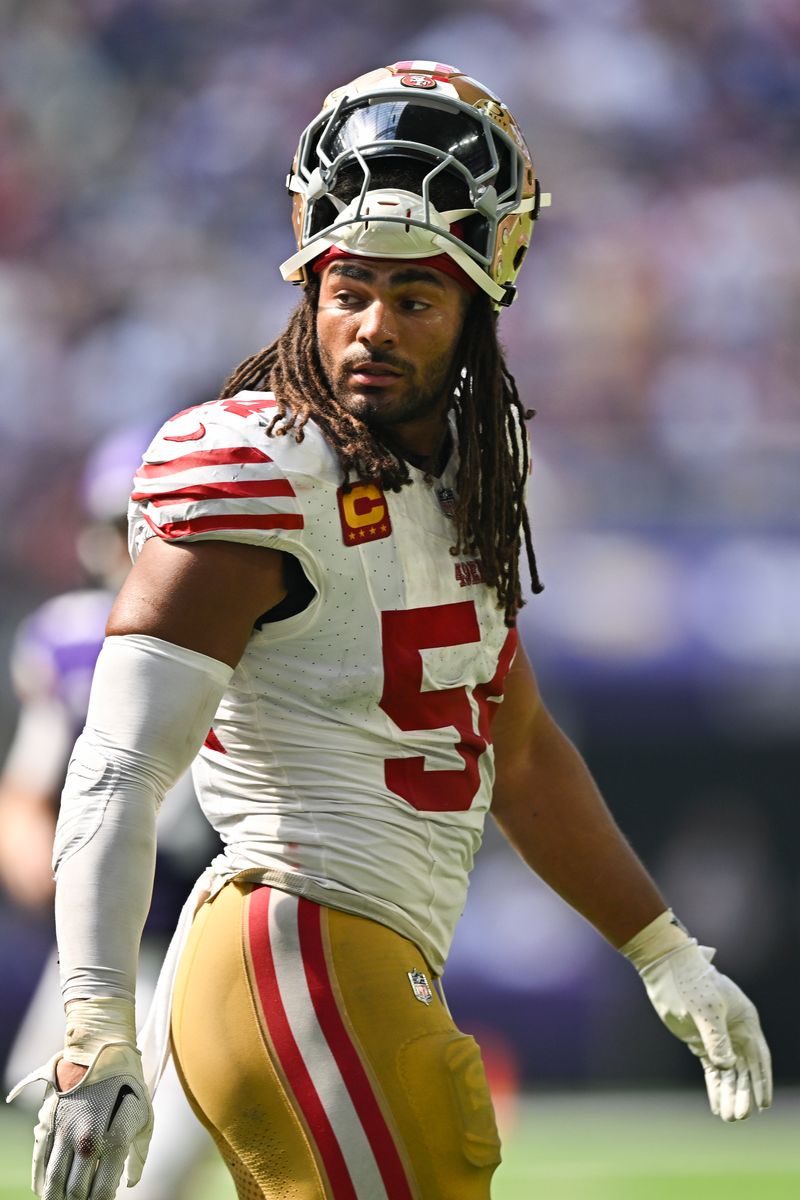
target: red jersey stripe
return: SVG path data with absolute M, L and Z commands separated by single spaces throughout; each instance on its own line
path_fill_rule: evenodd
M 220 741 L 212 726 L 209 731 L 204 741 L 203 745 L 208 748 L 222 754 L 227 754 L 227 751 Z
M 274 396 L 270 396 L 247 400 L 238 398 L 246 393 L 240 393 L 234 397 L 226 399 L 220 404 L 223 410 L 242 416 L 249 416 L 255 413 L 278 407 L 278 403 Z
M 336 995 L 331 984 L 322 938 L 322 915 L 320 906 L 300 897 L 298 904 L 298 920 L 299 940 L 305 974 L 315 1012 L 373 1152 L 389 1200 L 414 1200 L 399 1152 L 371 1085 L 358 1051 L 353 1043 L 339 1009 Z
M 136 474 L 140 478 L 146 479 L 161 477 L 205 466 L 272 462 L 269 456 L 256 448 L 247 446 L 233 446 L 190 453 L 162 463 L 143 463 Z
M 272 889 L 268 887 L 258 887 L 251 893 L 248 909 L 248 935 L 250 954 L 262 1011 L 272 1043 L 312 1135 L 328 1176 L 335 1200 L 359 1200 L 334 1131 L 290 1027 L 279 989 L 269 933 L 269 907 Z
M 145 492 L 133 492 L 130 498 L 134 501 L 148 503 L 158 507 L 186 501 L 223 500 L 230 498 L 250 498 L 283 496 L 294 497 L 296 494 L 290 482 L 284 478 L 238 482 L 221 482 L 214 484 L 192 485 L 182 488 L 176 488 L 162 494 L 151 495 Z
M 201 423 L 192 431 L 181 435 L 170 435 L 164 434 L 164 440 L 179 443 L 202 439 L 206 433 L 206 426 Z
M 151 520 L 144 514 L 150 525 L 161 537 L 172 538 L 206 532 L 243 529 L 303 529 L 305 519 L 299 514 L 269 514 L 260 516 L 243 514 L 222 514 L 166 523 L 160 526 Z
M 301 529 L 305 526 L 303 516 L 296 514 L 271 514 L 264 516 L 252 516 L 243 514 L 211 516 L 182 521 L 170 522 L 159 525 L 146 513 L 141 513 L 144 519 L 153 531 L 163 538 L 172 538 L 205 532 L 242 529 Z

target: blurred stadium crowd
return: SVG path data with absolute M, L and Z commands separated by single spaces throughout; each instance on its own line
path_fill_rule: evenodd
M 552 204 L 536 230 L 518 301 L 500 325 L 521 393 L 534 407 L 533 529 L 547 591 L 525 609 L 522 629 L 553 705 L 584 748 L 620 817 L 688 923 L 717 944 L 780 1038 L 786 1016 L 773 993 L 799 946 L 795 741 L 800 723 L 800 428 L 797 385 L 800 363 L 800 6 L 788 0 L 435 0 L 397 5 L 191 0 L 5 0 L 0 49 L 0 564 L 4 578 L 0 655 L 31 604 L 81 581 L 74 548 L 82 464 L 99 438 L 129 421 L 150 422 L 215 394 L 231 367 L 277 334 L 295 297 L 276 267 L 293 250 L 284 180 L 299 133 L 329 89 L 376 65 L 416 56 L 454 63 L 496 89 L 520 120 Z M 615 960 L 528 879 L 518 879 L 490 838 L 453 964 L 454 985 L 478 1024 L 482 977 L 498 1021 L 530 1041 L 531 995 L 563 1025 L 582 1013 L 584 1037 L 568 1065 L 540 1042 L 530 1051 L 530 1071 L 621 1073 L 607 1044 L 650 1018 Z M 543 914 L 501 935 L 511 896 Z M 4 679 L 0 699 L 0 749 L 13 731 L 14 701 Z M 669 1049 L 659 1043 L 639 1060 L 668 1074 Z M 592 978 L 605 1003 L 589 1017 L 584 980 Z M 785 1053 L 784 1069 L 800 1075 L 800 1048 Z

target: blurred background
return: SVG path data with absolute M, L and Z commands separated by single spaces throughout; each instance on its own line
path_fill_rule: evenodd
M 293 249 L 284 181 L 298 136 L 328 90 L 372 67 L 412 57 L 453 63 L 495 89 L 518 117 L 553 205 L 538 225 L 516 305 L 502 316 L 501 333 L 522 395 L 535 409 L 531 523 L 546 591 L 525 607 L 520 627 L 550 705 L 584 753 L 618 818 L 681 917 L 758 1003 L 784 1085 L 800 1077 L 796 992 L 800 914 L 800 760 L 800 427 L 797 384 L 800 356 L 800 9 L 795 0 L 435 0 L 397 5 L 191 0 L 5 0 L 0 36 L 0 752 L 12 744 L 24 678 L 13 688 L 9 664 L 21 620 L 50 598 L 88 583 L 75 543 L 87 520 L 86 468 L 110 435 L 133 424 L 150 430 L 171 412 L 214 396 L 231 368 L 276 335 L 297 298 L 276 267 Z M 697 1065 L 661 1030 L 630 967 L 518 864 L 490 828 L 448 970 L 449 998 L 457 1019 L 481 1038 L 498 1087 L 699 1085 Z M 5 1057 L 51 942 L 49 902 L 6 889 L 0 899 L 0 1059 Z

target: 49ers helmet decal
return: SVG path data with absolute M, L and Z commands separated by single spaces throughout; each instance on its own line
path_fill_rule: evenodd
M 306 283 L 309 263 L 332 246 L 371 258 L 421 258 L 446 253 L 490 296 L 496 308 L 511 304 L 516 293 L 515 280 L 529 245 L 534 220 L 551 198 L 541 193 L 527 146 L 512 114 L 492 92 L 454 67 L 427 61 L 406 61 L 373 71 L 330 93 L 320 113 L 303 132 L 286 184 L 293 197 L 293 225 L 299 251 L 280 265 L 284 280 Z M 404 179 L 398 187 L 386 183 L 386 168 L 415 172 L 413 194 Z M 438 209 L 431 196 L 439 196 Z

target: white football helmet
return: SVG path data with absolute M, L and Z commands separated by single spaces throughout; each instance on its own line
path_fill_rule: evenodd
M 428 61 L 406 61 L 373 71 L 330 93 L 320 113 L 303 132 L 286 185 L 293 198 L 293 224 L 299 251 L 280 265 L 284 280 L 306 284 L 309 264 L 333 245 L 351 254 L 377 258 L 425 258 L 446 252 L 498 307 L 511 305 L 516 293 L 515 281 L 530 241 L 533 222 L 551 198 L 541 193 L 527 146 L 512 114 L 491 91 L 453 67 Z M 400 172 L 401 185 L 386 184 L 386 170 Z

